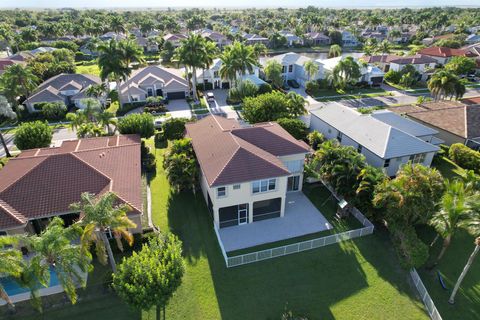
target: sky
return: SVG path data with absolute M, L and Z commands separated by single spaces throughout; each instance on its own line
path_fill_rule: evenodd
M 164 0 L 160 1 L 152 0 L 50 0 L 0 0 L 0 8 L 61 8 L 68 7 L 83 8 L 87 7 L 102 8 L 139 8 L 146 7 L 151 8 L 158 7 L 162 8 L 171 7 L 194 7 L 225 8 L 254 7 L 258 8 L 267 7 L 305 7 L 309 5 L 313 5 L 319 7 L 334 7 L 338 8 L 347 7 L 356 7 L 360 8 L 369 7 L 419 7 L 442 6 L 473 6 L 480 7 L 480 0 L 360 0 L 258 0 L 200 0 Z

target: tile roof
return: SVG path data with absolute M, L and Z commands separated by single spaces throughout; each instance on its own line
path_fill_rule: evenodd
M 416 119 L 440 129 L 450 132 L 460 137 L 471 139 L 480 137 L 480 105 L 470 105 L 452 101 L 440 101 L 427 103 L 420 106 L 404 106 L 392 108 L 390 109 L 396 113 L 405 114 L 412 118 Z
M 149 86 L 155 83 L 161 82 L 165 85 L 165 89 L 169 90 L 173 90 L 184 91 L 188 90 L 188 82 L 180 75 L 178 70 L 174 69 L 166 68 L 158 66 L 148 66 L 134 71 L 127 81 L 122 83 L 120 86 L 120 91 L 122 94 L 127 92 L 129 86 L 135 86 L 142 91 L 142 89 L 137 87 L 143 85 Z
M 366 56 L 362 56 L 360 59 L 367 63 L 388 63 L 394 60 L 401 58 L 401 56 L 393 55 L 376 55 L 370 56 L 364 55 Z
M 291 154 L 308 153 L 309 149 L 305 143 L 297 141 L 276 123 L 266 123 L 248 127 L 242 127 L 237 121 L 213 115 L 210 115 L 194 123 L 186 124 L 187 135 L 192 139 L 192 144 L 201 168 L 209 186 L 216 186 L 288 175 L 289 171 L 278 157 Z
M 419 51 L 418 53 L 424 55 L 440 57 L 444 57 L 463 56 L 469 56 L 469 52 L 466 50 L 460 49 L 456 49 L 445 47 L 428 47 L 430 48 L 425 48 Z
M 80 200 L 81 193 L 88 192 L 95 194 L 102 194 L 108 191 L 115 192 L 122 202 L 129 204 L 132 208 L 132 214 L 142 213 L 142 206 L 140 154 L 140 138 L 135 135 L 128 135 L 64 141 L 60 147 L 27 150 L 23 152 L 16 158 L 12 158 L 0 172 L 0 230 L 16 227 L 20 227 L 30 220 L 70 212 L 69 205 Z
M 434 63 L 438 62 L 434 59 L 428 56 L 419 54 L 415 54 L 417 55 L 400 57 L 392 60 L 389 62 L 402 65 L 407 64 L 425 64 Z

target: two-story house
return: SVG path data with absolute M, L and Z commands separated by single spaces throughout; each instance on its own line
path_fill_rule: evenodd
M 200 167 L 200 182 L 203 196 L 213 217 L 215 228 L 220 228 L 251 223 L 267 219 L 279 218 L 284 216 L 287 193 L 301 191 L 303 179 L 303 169 L 305 157 L 310 151 L 309 147 L 303 142 L 297 140 L 276 123 L 263 123 L 250 126 L 242 126 L 238 121 L 214 115 L 210 115 L 200 120 L 186 125 L 186 135 L 190 138 Z
M 360 45 L 360 43 L 356 37 L 355 35 L 348 31 L 345 31 L 345 30 L 341 32 L 342 36 L 342 45 L 346 47 L 354 47 Z
M 134 71 L 127 81 L 121 83 L 118 91 L 124 102 L 139 102 L 144 101 L 151 96 L 160 96 L 169 100 L 180 99 L 184 99 L 189 93 L 189 88 L 188 83 L 183 77 L 177 69 L 171 69 L 158 66 L 148 66 Z
M 416 55 L 410 56 L 398 57 L 400 58 L 390 60 L 390 69 L 396 71 L 401 71 L 404 67 L 408 65 L 412 65 L 420 74 L 420 80 L 426 81 L 433 70 L 437 64 L 437 60 L 431 57 L 425 55 L 417 54 Z
M 102 83 L 100 78 L 94 75 L 82 74 L 60 74 L 45 81 L 39 85 L 35 92 L 26 99 L 24 103 L 26 105 L 29 112 L 41 112 L 41 103 L 52 102 L 60 102 L 68 106 L 73 105 L 79 109 L 83 109 L 87 106 L 82 101 L 89 96 L 86 93 L 88 88 L 93 85 L 97 85 Z M 105 96 L 98 98 L 103 103 L 105 100 Z
M 228 79 L 223 79 L 220 75 L 220 70 L 223 64 L 221 59 L 217 58 L 218 59 L 214 59 L 212 64 L 209 68 L 197 70 L 197 83 L 203 83 L 212 85 L 212 89 L 226 89 L 232 87 Z M 251 80 L 254 84 L 261 84 L 266 83 L 259 78 L 259 67 L 255 66 L 253 67 L 253 71 L 250 75 L 247 71 L 245 75 L 237 74 L 237 79 L 247 79 Z
M 310 80 L 314 80 L 323 78 L 323 69 L 321 63 L 320 63 L 300 54 L 292 52 L 274 56 L 268 59 L 263 62 L 264 66 L 266 65 L 269 60 L 274 60 L 282 65 L 282 76 L 284 81 L 293 80 L 297 81 L 300 85 L 304 86 L 306 82 Z M 319 66 L 317 74 L 310 79 L 308 74 L 305 72 L 304 64 L 309 61 L 312 61 Z
M 467 50 L 461 49 L 456 49 L 445 47 L 438 47 L 434 46 L 434 47 L 425 48 L 417 52 L 422 55 L 430 57 L 436 60 L 438 64 L 444 65 L 450 61 L 453 57 L 460 56 L 471 57 L 475 57 L 475 55 Z
M 438 132 L 427 127 L 410 120 L 402 118 L 394 113 L 382 114 L 386 111 L 371 115 L 364 115 L 349 107 L 338 104 L 334 106 L 322 106 L 310 111 L 310 129 L 319 131 L 328 139 L 336 139 L 343 145 L 354 147 L 357 151 L 365 156 L 367 163 L 375 167 L 382 168 L 387 175 L 394 176 L 400 167 L 410 161 L 414 163 L 420 163 L 426 166 L 430 166 L 434 155 L 440 148 L 433 144 L 443 142 L 433 136 Z

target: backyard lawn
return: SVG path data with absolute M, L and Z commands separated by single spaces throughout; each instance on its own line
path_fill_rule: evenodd
M 423 305 L 416 296 L 407 273 L 399 267 L 386 233 L 381 230 L 370 236 L 301 253 L 234 268 L 227 269 L 214 234 L 211 220 L 201 193 L 172 193 L 161 166 L 163 149 L 156 149 L 157 161 L 157 172 L 151 179 L 153 221 L 163 231 L 169 230 L 177 234 L 182 241 L 187 266 L 183 282 L 167 307 L 166 319 L 279 319 L 285 309 L 291 310 L 296 314 L 315 319 L 428 319 Z M 52 312 L 47 311 L 36 319 L 140 319 L 155 319 L 154 311 L 141 313 L 130 310 L 111 293 L 91 301 L 80 301 L 77 305 Z M 329 196 L 320 189 L 309 187 L 306 191 L 316 205 L 324 203 Z M 92 280 L 103 276 L 96 275 Z
M 86 65 L 77 65 L 76 68 L 76 73 L 81 74 L 88 74 L 95 75 L 99 76 L 100 72 L 98 65 L 95 62 L 94 64 Z
M 455 305 L 451 305 L 447 302 L 454 285 L 470 255 L 474 248 L 474 236 L 470 234 L 464 229 L 460 229 L 454 236 L 452 241 L 444 256 L 437 266 L 432 271 L 425 268 L 418 269 L 420 275 L 443 319 L 458 319 L 467 320 L 480 319 L 480 258 L 475 260 L 463 282 L 455 300 Z M 443 156 L 435 159 L 434 165 L 442 174 L 446 178 L 451 179 L 457 177 L 464 170 Z M 429 227 L 425 227 L 418 230 L 419 235 L 425 243 L 430 244 L 435 236 L 434 230 Z M 431 265 L 440 252 L 442 244 L 440 239 L 430 251 L 430 262 L 426 265 Z M 439 271 L 446 285 L 448 290 L 443 289 L 438 278 L 437 271 Z

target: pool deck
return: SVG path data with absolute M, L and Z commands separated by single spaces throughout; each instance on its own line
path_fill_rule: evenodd
M 285 212 L 284 217 L 270 219 L 247 224 L 223 228 L 218 230 L 220 238 L 226 252 L 243 249 L 259 245 L 283 240 L 323 231 L 333 228 L 321 213 L 302 192 L 295 192 L 293 193 L 288 193 L 286 197 Z

